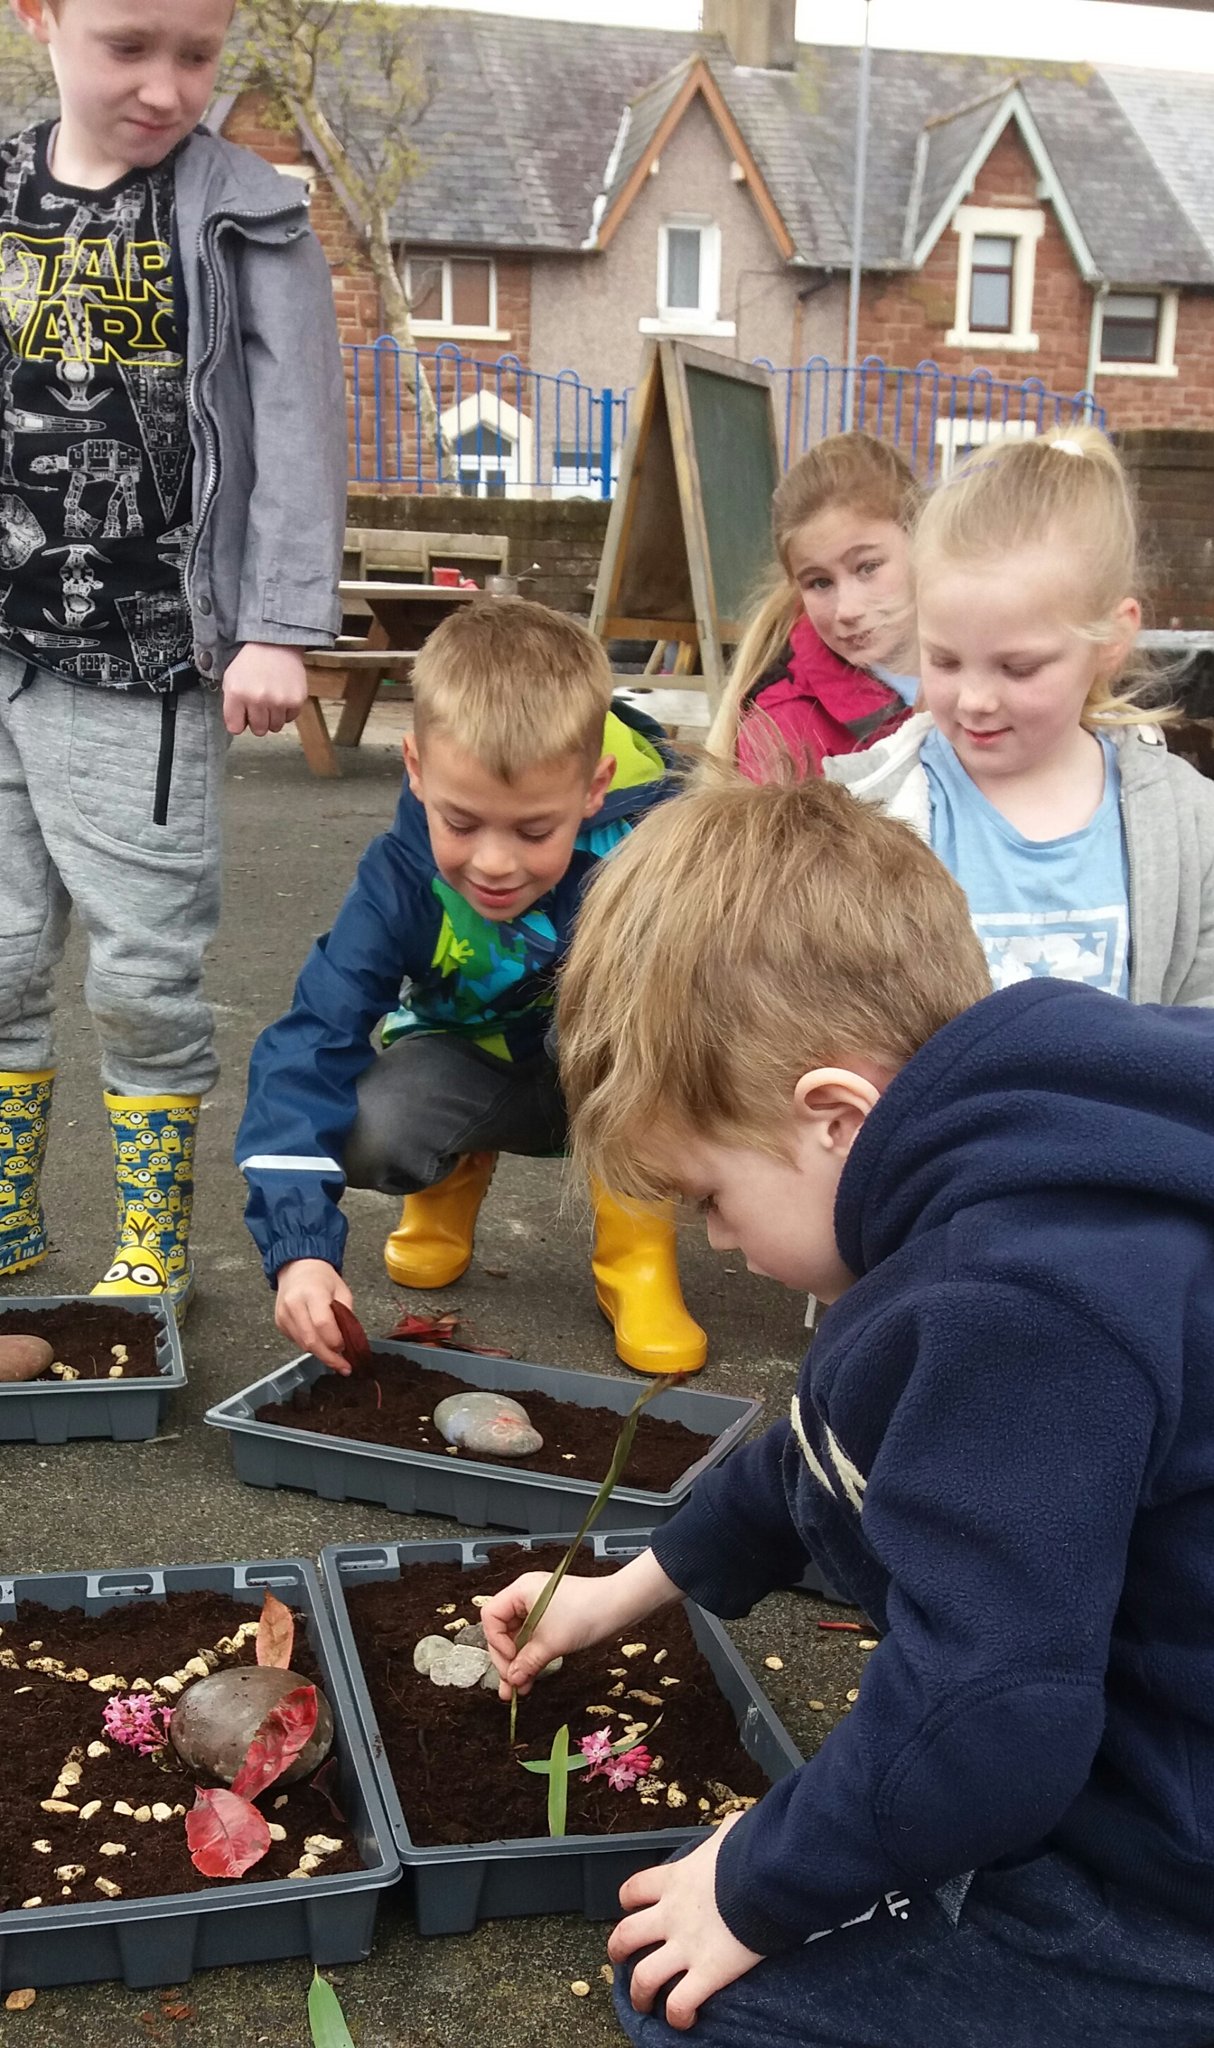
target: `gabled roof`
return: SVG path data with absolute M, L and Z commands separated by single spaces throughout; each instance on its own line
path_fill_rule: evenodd
M 720 131 L 724 145 L 745 173 L 747 186 L 781 256 L 788 260 L 798 252 L 761 169 L 717 79 L 702 56 L 697 54 L 628 104 L 607 169 L 605 190 L 596 206 L 596 220 L 588 246 L 606 248 L 652 167 L 694 100 L 702 100 Z
M 1100 275 L 1063 183 L 1059 178 L 1018 82 L 952 114 L 934 117 L 921 130 L 901 254 L 913 269 L 920 269 L 973 186 L 977 175 L 1009 123 L 1014 123 L 1037 171 L 1039 194 L 1052 202 L 1080 274 L 1091 283 Z

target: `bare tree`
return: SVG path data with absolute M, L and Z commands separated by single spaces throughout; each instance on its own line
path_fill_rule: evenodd
M 23 29 L 5 7 L 0 16 L 0 135 L 13 133 L 47 110 L 53 99 L 53 79 L 45 48 Z
M 287 127 L 302 126 L 316 141 L 337 194 L 365 236 L 368 260 L 380 292 L 386 332 L 404 349 L 415 350 L 409 306 L 391 226 L 392 213 L 417 163 L 412 129 L 429 96 L 429 83 L 419 62 L 411 16 L 387 0 L 241 0 L 229 42 L 224 81 L 230 89 L 257 87 L 265 91 Z M 425 427 L 436 442 L 443 438 L 431 389 L 417 356 L 416 402 Z

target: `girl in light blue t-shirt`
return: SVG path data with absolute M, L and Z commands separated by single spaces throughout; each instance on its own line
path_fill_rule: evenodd
M 1036 975 L 1069 978 L 1136 1001 L 1214 1006 L 1214 786 L 1163 746 L 1160 714 L 1135 698 L 1131 663 L 1139 626 L 1135 520 L 1126 479 L 1111 444 L 1095 429 L 1078 427 L 1032 439 L 991 443 L 934 492 L 921 514 L 914 545 L 922 693 L 927 710 L 867 754 L 828 759 L 823 772 L 916 825 L 964 888 L 996 989 Z

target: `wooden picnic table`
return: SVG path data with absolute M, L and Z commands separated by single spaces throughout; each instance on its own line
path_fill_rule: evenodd
M 342 637 L 335 649 L 306 656 L 310 694 L 296 722 L 307 762 L 314 774 L 330 777 L 341 775 L 335 747 L 356 747 L 360 742 L 381 681 L 407 682 L 414 655 L 441 621 L 482 594 L 481 590 L 394 581 L 355 580 L 338 585 L 344 614 L 367 621 L 365 632 Z M 324 701 L 338 701 L 341 710 L 336 730 L 330 735 L 322 707 Z

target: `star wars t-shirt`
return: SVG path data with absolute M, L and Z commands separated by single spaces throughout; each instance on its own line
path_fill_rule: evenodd
M 172 159 L 96 192 L 59 185 L 51 175 L 47 159 L 55 124 L 46 123 L 0 144 L 0 647 L 81 684 L 165 692 L 197 681 L 183 572 L 192 532 L 192 455 L 186 408 L 186 369 L 174 298 L 174 175 Z

